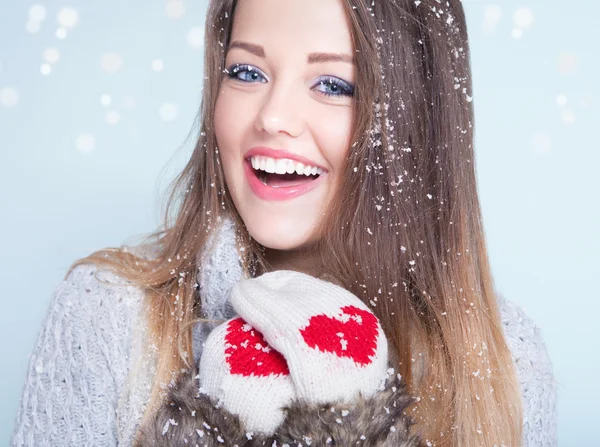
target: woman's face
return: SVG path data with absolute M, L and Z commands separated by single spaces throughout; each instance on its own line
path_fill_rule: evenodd
M 313 230 L 326 210 L 349 146 L 350 131 L 353 120 L 353 94 L 355 79 L 351 34 L 341 0 L 240 0 L 235 10 L 232 34 L 225 64 L 227 72 L 223 76 L 215 110 L 215 131 L 226 182 L 234 203 L 252 237 L 266 247 L 279 250 L 291 250 L 309 246 L 316 241 Z

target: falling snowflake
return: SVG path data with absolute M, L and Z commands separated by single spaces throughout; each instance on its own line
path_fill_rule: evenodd
M 173 19 L 179 19 L 183 17 L 185 13 L 185 6 L 182 0 L 167 0 L 165 10 L 167 17 Z
M 43 56 L 46 62 L 50 64 L 54 64 L 58 61 L 60 57 L 60 53 L 57 49 L 53 47 L 49 47 L 44 51 Z
M 109 95 L 105 94 L 103 94 L 102 96 L 101 94 L 100 101 L 101 105 L 105 106 L 105 107 L 110 105 L 112 101 L 111 97 Z
M 78 150 L 83 153 L 88 153 L 92 152 L 95 148 L 95 139 L 92 135 L 87 133 L 83 133 L 78 136 L 75 141 L 75 145 Z
M 104 71 L 110 74 L 114 74 L 121 68 L 122 64 L 122 58 L 118 54 L 110 52 L 112 53 L 107 53 L 102 56 L 101 62 L 101 66 Z
M 194 27 L 189 30 L 187 34 L 187 42 L 192 48 L 197 49 L 202 49 L 204 45 L 204 30 L 199 27 Z
M 153 70 L 157 72 L 159 72 L 163 70 L 164 68 L 164 62 L 160 59 L 157 59 L 153 60 L 151 65 Z
M 12 86 L 1 88 L 0 93 L 0 104 L 6 107 L 13 107 L 19 103 L 19 94 L 16 88 Z
M 499 5 L 492 4 L 487 6 L 484 12 L 484 16 L 483 27 L 484 31 L 489 33 L 493 32 L 496 28 L 499 22 L 502 17 L 502 11 Z
M 562 116 L 562 121 L 566 124 L 570 124 L 574 123 L 575 119 L 575 115 L 573 111 L 571 109 L 567 109 L 563 111 Z
M 64 29 L 73 28 L 78 22 L 79 18 L 79 14 L 75 9 L 67 7 L 60 10 L 57 16 L 57 20 L 61 27 L 66 28 Z
M 534 153 L 541 154 L 547 153 L 551 148 L 551 144 L 552 142 L 550 136 L 544 133 L 538 133 L 533 136 L 531 142 L 531 146 Z
M 31 21 L 38 22 L 42 22 L 46 17 L 46 10 L 44 6 L 40 4 L 35 4 L 30 7 L 29 12 L 29 20 Z
M 107 113 L 105 118 L 107 123 L 112 125 L 116 125 L 119 121 L 120 119 L 120 115 L 118 111 L 112 110 Z
M 160 107 L 159 112 L 160 116 L 163 120 L 167 122 L 171 122 L 175 120 L 178 116 L 178 109 L 176 105 L 172 103 L 165 103 Z
M 524 7 L 519 7 L 515 12 L 513 18 L 514 24 L 516 28 L 524 29 L 529 28 L 532 24 L 534 20 L 534 15 L 530 8 Z

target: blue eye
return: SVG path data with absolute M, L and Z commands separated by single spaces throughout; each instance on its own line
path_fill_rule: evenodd
M 328 88 L 326 91 L 319 90 L 324 96 L 349 96 L 349 97 L 353 96 L 354 91 L 354 87 L 350 84 L 343 81 L 341 79 L 330 76 L 325 76 L 319 80 L 316 86 L 324 86 Z M 246 64 L 236 64 L 225 70 L 225 72 L 229 78 L 245 82 L 252 82 L 260 78 L 264 79 L 264 77 L 256 68 Z M 261 81 L 263 84 L 267 80 Z
M 321 92 L 328 96 L 353 96 L 354 88 L 349 84 L 337 78 L 329 76 L 326 76 L 324 79 L 319 81 L 319 85 L 329 86 L 332 89 L 328 92 Z
M 237 64 L 230 68 L 226 70 L 226 74 L 231 78 L 243 81 L 244 82 L 252 82 L 238 77 L 238 74 L 243 73 L 250 73 L 250 79 L 255 81 L 258 77 L 262 77 L 262 76 L 257 69 L 251 66 L 241 64 Z

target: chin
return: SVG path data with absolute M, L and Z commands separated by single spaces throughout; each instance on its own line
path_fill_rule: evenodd
M 245 220 L 242 215 L 245 224 L 252 238 L 265 247 L 274 250 L 295 250 L 306 247 L 312 243 L 311 234 L 315 225 L 307 224 L 290 217 L 278 219 L 273 216 L 267 216 L 263 217 L 255 216 Z

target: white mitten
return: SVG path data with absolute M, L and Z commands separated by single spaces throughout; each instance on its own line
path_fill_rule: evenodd
M 199 371 L 200 393 L 206 393 L 231 413 L 238 415 L 248 431 L 255 431 L 272 434 L 283 421 L 284 415 L 281 409 L 295 397 L 295 392 L 286 361 L 282 355 L 268 346 L 260 333 L 245 322 L 242 318 L 237 317 L 229 320 L 216 327 L 207 338 L 200 361 Z
M 262 333 L 266 342 L 285 357 L 298 397 L 317 403 L 324 403 L 338 400 L 351 402 L 361 393 L 366 397 L 373 395 L 384 383 L 388 366 L 388 343 L 378 319 L 360 299 L 342 287 L 306 274 L 288 270 L 281 270 L 264 274 L 259 277 L 241 280 L 233 287 L 230 299 L 235 310 L 247 322 Z

